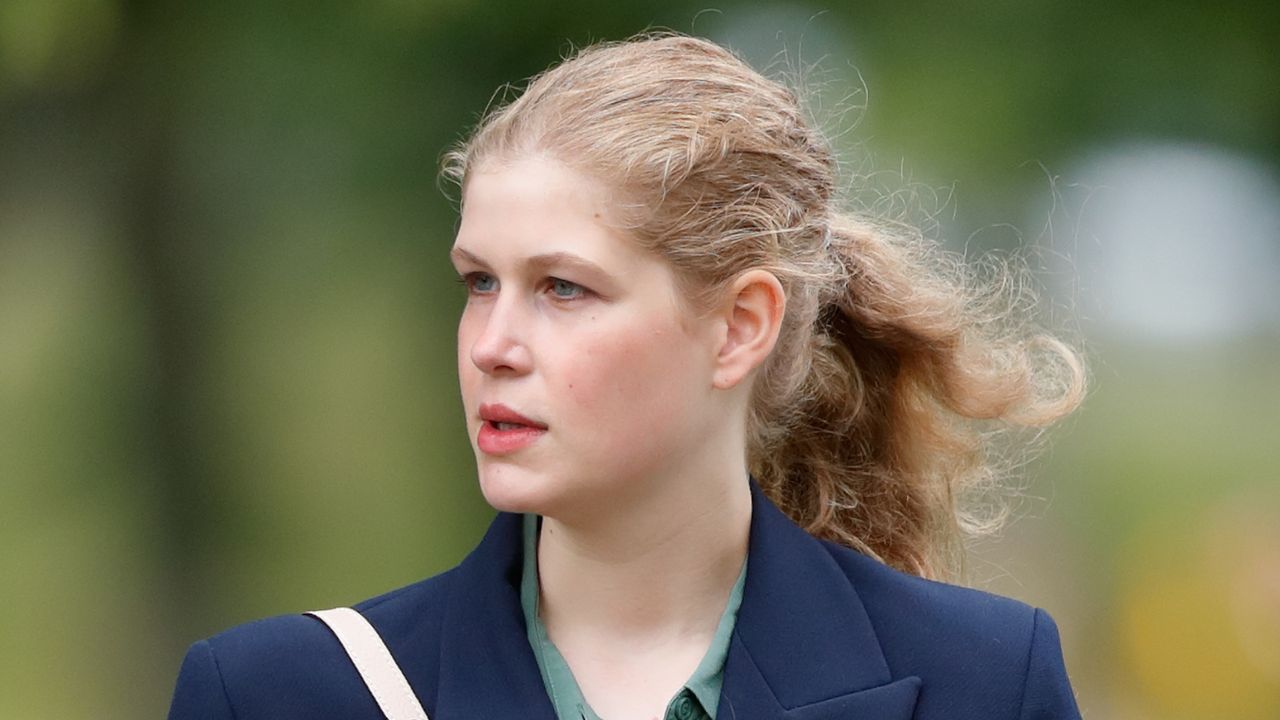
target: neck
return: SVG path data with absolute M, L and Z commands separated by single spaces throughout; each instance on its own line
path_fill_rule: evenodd
M 554 642 L 567 637 L 584 642 L 640 642 L 649 645 L 677 638 L 711 636 L 746 556 L 752 507 L 746 471 L 744 467 L 719 475 L 700 473 L 658 484 L 667 490 L 618 506 L 617 510 L 582 520 L 544 517 L 538 547 L 540 614 Z

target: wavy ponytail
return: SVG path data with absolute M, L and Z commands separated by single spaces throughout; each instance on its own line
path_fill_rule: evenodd
M 984 283 L 967 265 L 911 229 L 840 213 L 834 199 L 836 164 L 828 140 L 807 123 L 794 92 L 762 76 L 725 49 L 707 41 L 673 34 L 649 34 L 621 43 L 593 45 L 535 78 L 517 99 L 488 113 L 472 135 L 444 157 L 443 173 L 460 184 L 482 162 L 540 151 L 614 186 L 625 201 L 632 238 L 670 262 L 691 305 L 704 309 L 739 273 L 761 267 L 777 276 L 789 300 L 777 345 L 752 386 L 747 439 L 749 467 L 773 501 L 810 533 L 860 550 L 906 571 L 933 578 L 953 575 L 966 536 L 994 530 L 1002 517 L 980 493 L 994 486 L 1002 468 L 993 448 L 1001 433 L 1049 424 L 1078 406 L 1084 390 L 1084 371 L 1075 351 L 1023 321 L 1033 300 L 1014 265 L 992 265 Z
M 1077 354 L 1052 336 L 1015 322 L 1018 309 L 1034 299 L 1026 285 L 1012 282 L 1019 272 L 1011 266 L 994 266 L 989 283 L 979 283 L 960 259 L 946 255 L 919 234 L 896 234 L 849 216 L 837 216 L 831 220 L 832 247 L 844 268 L 846 282 L 822 307 L 819 319 L 809 336 L 810 368 L 797 392 L 788 400 L 798 411 L 761 420 L 753 438 L 751 463 L 765 487 L 793 518 L 815 535 L 856 548 L 891 565 L 926 577 L 952 577 L 959 568 L 965 537 L 994 532 L 1004 519 L 1005 506 L 989 495 L 1004 471 L 994 453 L 1003 432 L 1047 425 L 1076 408 L 1084 393 L 1084 370 Z

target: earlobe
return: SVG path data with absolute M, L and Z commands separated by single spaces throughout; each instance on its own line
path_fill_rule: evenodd
M 738 384 L 764 362 L 776 344 L 785 312 L 786 299 L 781 284 L 773 274 L 767 271 L 756 269 L 744 273 L 729 288 L 722 315 L 725 326 L 725 335 L 717 356 L 713 385 L 720 389 L 730 389 Z

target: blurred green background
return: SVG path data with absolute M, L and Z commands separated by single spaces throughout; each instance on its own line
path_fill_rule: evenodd
M 191 641 L 252 618 L 353 602 L 451 567 L 477 542 L 492 514 L 478 491 L 455 382 L 454 323 L 463 298 L 446 260 L 455 216 L 435 177 L 438 154 L 473 123 L 498 86 L 533 75 L 576 45 L 660 26 L 712 37 L 775 73 L 803 75 L 828 130 L 839 137 L 854 197 L 889 215 L 910 217 L 957 250 L 1022 252 L 1040 272 L 1051 323 L 1079 341 L 1092 359 L 1093 394 L 1030 472 L 1017 523 L 974 549 L 973 584 L 1044 606 L 1055 615 L 1086 718 L 1280 718 L 1280 42 L 1280 4 L 1160 2 L 755 3 L 666 0 L 633 3 L 412 0 L 184 3 L 106 0 L 0 0 L 0 718 L 161 717 L 184 649 Z

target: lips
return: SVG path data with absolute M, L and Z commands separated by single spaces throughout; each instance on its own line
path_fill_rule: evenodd
M 535 420 L 528 418 L 501 404 L 485 404 L 480 406 L 479 415 L 483 422 L 477 435 L 477 446 L 483 452 L 490 455 L 506 455 L 535 443 L 547 430 L 547 426 Z
M 548 427 L 544 424 L 529 418 L 502 404 L 482 404 L 479 409 L 479 417 L 487 423 L 496 425 L 500 423 L 511 425 L 516 425 L 545 430 Z

